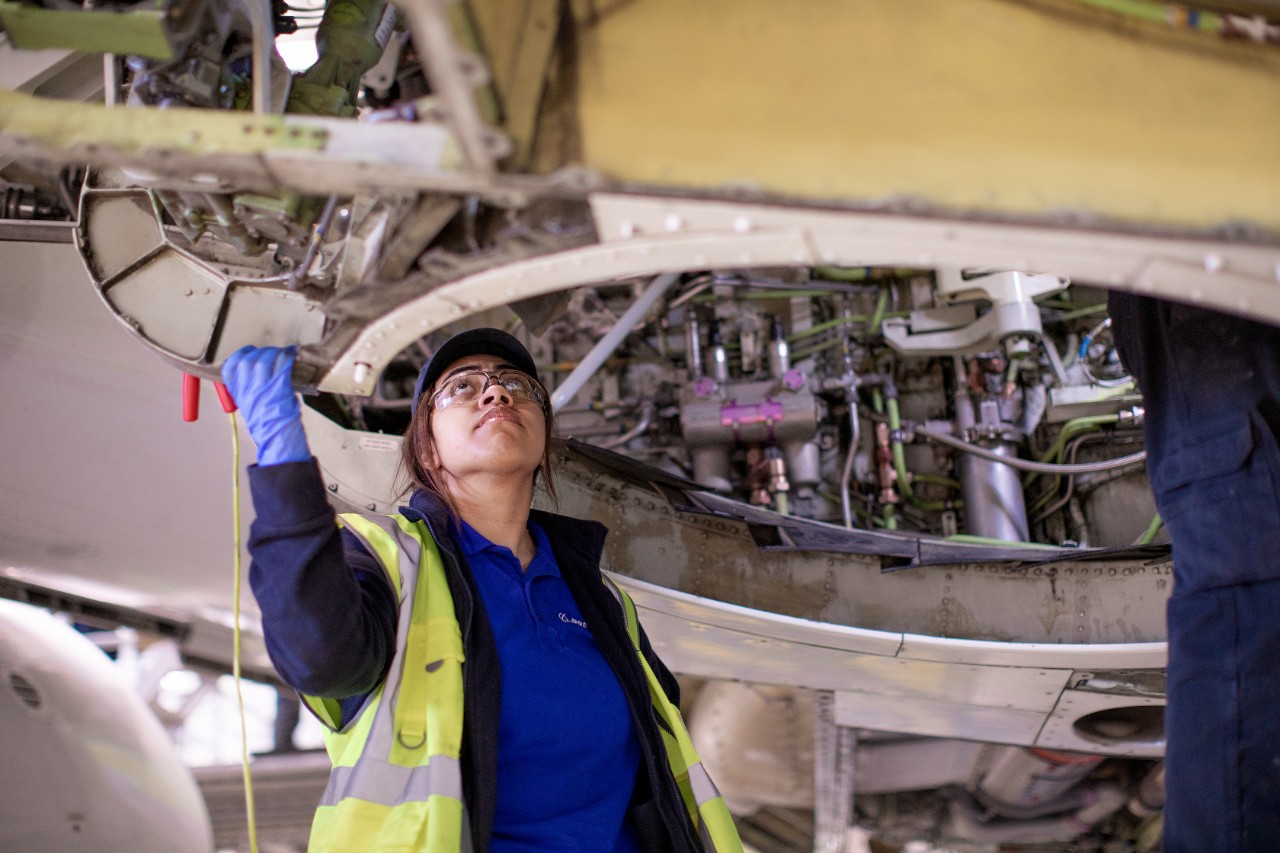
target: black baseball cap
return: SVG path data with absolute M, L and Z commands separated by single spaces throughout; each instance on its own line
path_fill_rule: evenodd
M 430 390 L 449 365 L 462 358 L 475 355 L 488 355 L 500 358 L 538 381 L 537 370 L 533 360 L 526 348 L 514 336 L 495 328 L 478 328 L 459 333 L 451 337 L 434 352 L 420 371 L 415 387 L 411 411 L 416 411 L 416 407 L 423 394 Z

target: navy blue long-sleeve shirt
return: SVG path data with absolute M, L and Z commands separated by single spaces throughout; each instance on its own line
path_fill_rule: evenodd
M 383 569 L 352 535 L 339 529 L 314 460 L 249 468 L 256 515 L 248 542 L 252 558 L 249 579 L 263 615 L 263 630 L 267 650 L 281 678 L 301 693 L 328 698 L 363 697 L 381 681 L 393 656 L 397 606 L 396 595 Z

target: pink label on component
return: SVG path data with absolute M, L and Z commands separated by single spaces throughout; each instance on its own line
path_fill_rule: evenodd
M 721 407 L 722 426 L 729 426 L 768 422 L 778 422 L 783 416 L 783 405 L 775 401 L 767 400 L 762 403 L 753 405 L 738 405 L 733 401 Z

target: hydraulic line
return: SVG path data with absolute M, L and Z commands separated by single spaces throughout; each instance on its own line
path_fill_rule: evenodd
M 1157 512 L 1152 519 L 1149 525 L 1142 535 L 1133 543 L 1136 545 L 1145 545 L 1150 544 L 1163 526 L 1162 516 Z
M 1140 20 L 1214 34 L 1221 34 L 1223 30 L 1223 17 L 1214 13 L 1187 9 L 1177 5 L 1145 0 L 1076 0 L 1082 4 Z
M 288 276 L 288 286 L 290 290 L 296 289 L 300 279 L 308 274 L 327 232 L 337 206 L 337 196 L 331 195 L 327 199 L 322 213 L 317 223 L 313 226 L 305 256 L 303 260 Z
M 597 446 L 607 449 L 612 449 L 623 446 L 648 430 L 651 424 L 655 408 L 653 402 L 646 402 L 642 408 L 640 419 L 630 430 L 599 443 Z
M 1075 476 L 1069 476 L 1064 494 L 1050 504 L 1061 477 L 1055 477 L 1055 486 L 1038 500 L 1030 510 L 1035 516 L 1032 520 L 1032 524 L 1038 524 L 1060 509 L 1070 501 L 1073 495 L 1075 486 Z M 1074 463 L 1079 447 L 1086 441 L 1096 436 L 1087 433 L 1073 438 L 1065 451 L 1065 455 L 1069 463 Z
M 845 527 L 852 530 L 853 526 L 851 493 L 850 488 L 855 458 L 860 442 L 860 428 L 857 407 L 857 400 L 856 389 L 851 387 L 849 391 L 850 399 L 849 413 L 850 421 L 850 444 L 849 449 L 842 472 L 840 499 L 844 520 Z
M 813 268 L 813 273 L 824 279 L 836 281 L 853 282 L 868 281 L 871 277 L 872 267 L 851 267 L 819 266 Z
M 887 309 L 890 292 L 889 288 L 882 286 L 879 293 L 873 313 L 868 325 L 869 334 L 873 336 L 878 336 L 881 332 L 881 325 Z
M 1025 541 L 1029 538 L 1025 494 L 1015 469 L 995 464 L 985 458 L 966 454 L 955 459 L 955 467 L 962 487 L 965 509 L 966 526 L 969 533 L 998 540 Z M 981 446 L 989 452 L 1006 459 L 1016 457 L 1016 433 L 1009 431 L 1013 427 L 999 418 L 999 402 L 985 397 L 975 401 L 967 382 L 957 381 L 954 390 L 955 429 L 962 436 L 980 427 L 984 442 Z M 963 376 L 962 366 L 957 367 L 956 378 Z
M 787 338 L 788 343 L 794 343 L 835 327 L 847 326 L 852 323 L 858 323 L 865 322 L 872 318 L 867 315 L 850 315 L 825 322 L 803 331 L 792 335 Z M 844 336 L 836 336 L 811 345 L 803 349 L 797 349 L 793 354 L 793 361 L 799 361 L 844 343 Z M 886 312 L 880 320 L 907 316 L 907 312 Z
M 1115 413 L 1106 415 L 1086 416 L 1067 421 L 1061 429 L 1055 441 L 1040 458 L 1041 463 L 1061 462 L 1064 449 L 1069 441 L 1074 441 L 1077 436 L 1097 431 L 1103 426 L 1118 423 L 1121 417 Z M 1050 501 L 1059 488 L 1061 477 L 1055 477 L 1053 482 L 1042 497 L 1031 508 L 1031 513 L 1037 513 Z M 1028 487 L 1038 474 L 1033 472 L 1026 475 L 1023 479 L 1023 488 Z
M 1130 464 L 1145 460 L 1146 450 L 1122 457 L 1090 463 L 1068 464 L 1051 464 L 1002 456 L 979 446 L 947 434 L 923 427 L 916 426 L 914 430 L 916 434 L 965 452 L 1021 470 L 1055 474 L 1074 474 L 1091 473 L 1110 470 Z
M 625 338 L 644 317 L 653 305 L 679 280 L 680 273 L 665 273 L 655 278 L 646 290 L 632 304 L 613 327 L 597 344 L 552 394 L 551 405 L 553 411 L 558 411 L 576 395 L 580 389 L 618 347 Z
M 822 322 L 800 331 L 794 333 L 787 338 L 788 342 L 793 344 L 803 339 L 847 324 L 851 321 L 862 322 L 868 318 L 864 315 L 854 315 L 850 317 L 840 317 Z
M 1116 414 L 1099 415 L 1079 417 L 1066 422 L 1061 429 L 1055 441 L 1041 457 L 1040 462 L 1047 462 L 1060 457 L 1067 442 L 1081 432 L 1092 431 L 1102 426 L 1119 422 L 1120 416 Z
M 910 484 L 910 478 L 905 465 L 905 452 L 903 443 L 900 438 L 901 424 L 900 412 L 896 395 L 887 395 L 887 410 L 891 434 L 892 450 L 894 466 L 897 473 L 899 490 L 907 501 L 914 501 L 914 496 Z
M 813 273 L 822 279 L 834 281 L 851 282 L 857 282 L 874 281 L 877 277 L 873 275 L 877 267 L 855 267 L 817 266 L 813 268 Z M 883 273 L 888 273 L 893 277 L 901 278 L 917 273 L 917 270 L 904 268 L 896 268 L 891 270 L 884 270 L 880 278 L 884 277 Z
M 252 37 L 252 97 L 253 111 L 258 115 L 264 115 L 271 111 L 271 58 L 274 52 L 272 26 L 272 4 L 267 0 L 245 0 L 242 4 L 250 21 Z
M 1032 549 L 1041 549 L 1054 546 L 1041 543 L 1018 540 L 1008 540 L 970 534 L 956 534 L 945 537 L 946 541 L 1012 547 L 1018 547 Z
M 896 529 L 896 521 L 894 504 L 882 498 L 883 502 L 882 513 L 882 526 L 888 529 Z M 880 387 L 872 387 L 872 402 L 874 411 L 878 414 L 884 414 L 884 400 Z M 880 425 L 877 429 L 877 455 L 882 454 L 881 434 L 884 426 Z M 889 488 L 881 477 L 881 494 L 883 495 Z M 882 466 L 877 458 L 878 468 Z M 902 481 L 901 474 L 898 481 Z M 893 497 L 891 491 L 889 496 Z
M 899 490 L 908 503 L 917 508 L 932 511 L 943 511 L 959 504 L 950 504 L 938 501 L 925 501 L 917 498 L 912 488 L 910 476 L 905 464 L 905 446 L 901 437 L 901 421 L 897 395 L 887 394 L 887 409 L 891 434 L 891 444 L 893 461 L 898 480 Z
M 1046 318 L 1046 322 L 1066 322 L 1085 317 L 1092 316 L 1107 312 L 1107 305 L 1103 303 L 1072 309 L 1063 314 L 1050 318 Z
M 883 319 L 907 317 L 910 312 L 900 311 L 891 312 L 883 309 L 875 326 L 870 323 L 876 316 L 874 310 L 872 315 L 851 315 L 839 317 L 816 324 L 809 328 L 791 334 L 787 339 L 789 343 L 796 343 L 805 338 L 820 334 L 829 330 L 854 323 L 868 322 L 868 332 L 873 333 Z M 884 299 L 887 307 L 887 290 L 882 290 L 880 299 Z

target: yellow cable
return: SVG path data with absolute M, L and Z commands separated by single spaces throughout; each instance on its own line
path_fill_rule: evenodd
M 241 554 L 241 527 L 239 473 L 239 445 L 236 415 L 232 411 L 229 416 L 232 429 L 233 469 L 233 526 L 234 530 L 233 587 L 233 670 L 240 720 L 243 775 L 244 779 L 248 834 L 251 853 L 258 853 L 255 811 L 249 756 L 247 730 L 241 681 L 241 648 L 240 603 L 242 579 Z

